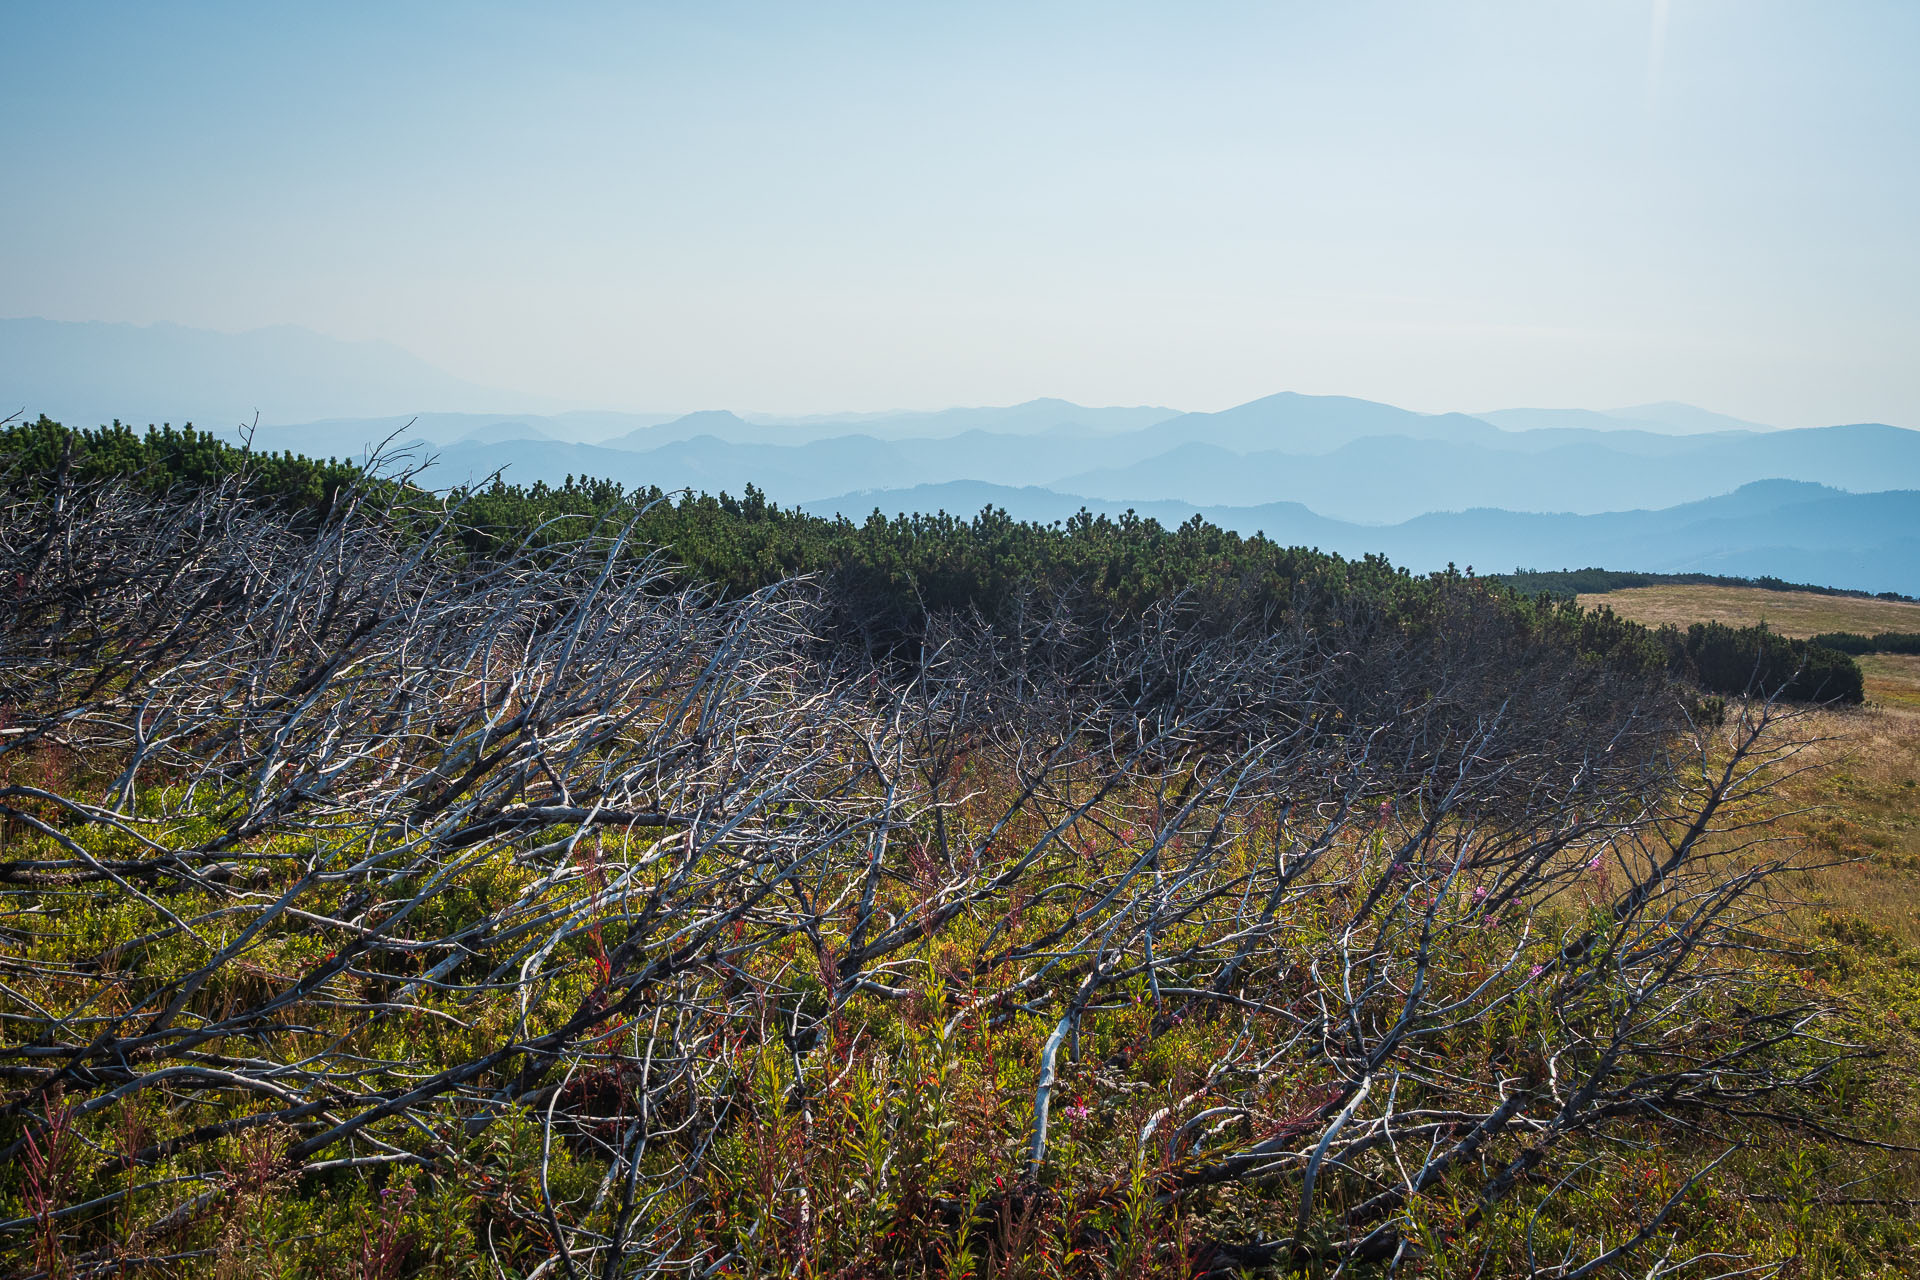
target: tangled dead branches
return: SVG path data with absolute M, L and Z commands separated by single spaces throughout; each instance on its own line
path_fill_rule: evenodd
M 800 1261 L 880 1272 L 956 1264 L 1048 1214 L 1062 1248 L 1207 1271 L 1312 1258 L 1388 1263 L 1418 1248 L 1414 1208 L 1439 1188 L 1470 1207 L 1463 1227 L 1542 1199 L 1538 1176 L 1576 1144 L 1658 1124 L 1714 1133 L 1761 1119 L 1795 1123 L 1794 1099 L 1852 1052 L 1830 1038 L 1828 1011 L 1755 955 L 1774 857 L 1749 812 L 1796 750 L 1787 710 L 1756 700 L 1719 728 L 1687 724 L 1672 693 L 1515 635 L 1469 598 L 1419 637 L 1348 607 L 1333 624 L 1194 625 L 1178 600 L 1093 634 L 1039 601 L 1014 622 L 937 619 L 915 661 L 858 661 L 817 642 L 818 592 L 802 581 L 729 601 L 680 587 L 618 528 L 479 561 L 456 550 L 460 513 L 375 510 L 359 492 L 304 525 L 223 486 L 156 500 L 123 488 L 14 484 L 0 532 L 0 578 L 10 590 L 0 674 L 6 1154 L 35 1187 L 9 1231 L 25 1267 L 77 1276 L 217 1250 L 195 1231 L 235 1205 L 361 1181 L 459 1195 L 470 1247 L 527 1275 L 710 1275 Z M 1607 1251 L 1538 1265 L 1569 1277 L 1658 1232 L 1680 1192 Z M 392 1218 L 366 1230 L 386 1268 L 423 1255 Z M 1143 1222 L 1170 1212 L 1202 1227 L 1156 1246 Z

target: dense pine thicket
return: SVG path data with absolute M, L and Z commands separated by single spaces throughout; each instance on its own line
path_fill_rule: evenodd
M 1879 653 L 1894 654 L 1920 654 L 1920 633 L 1900 632 L 1882 632 L 1871 635 L 1849 632 L 1836 632 L 1817 635 L 1812 639 L 1812 643 L 1846 654 L 1859 655 Z
M 1135 516 L 1080 515 L 1055 525 L 1020 521 L 991 508 L 968 520 L 944 514 L 830 520 L 774 504 L 750 484 L 744 496 L 626 491 L 615 482 L 571 477 L 561 486 L 492 483 L 457 493 L 459 542 L 476 557 L 523 545 L 566 544 L 622 523 L 631 546 L 667 548 L 675 581 L 712 587 L 734 598 L 798 576 L 820 582 L 831 613 L 824 630 L 834 641 L 876 653 L 913 653 L 931 617 L 956 613 L 1006 623 L 1043 600 L 1084 626 L 1140 616 L 1156 605 L 1179 597 L 1196 625 L 1232 626 L 1259 619 L 1335 625 L 1358 604 L 1375 620 L 1419 631 L 1439 624 L 1441 599 L 1466 582 L 1496 598 L 1517 632 L 1556 637 L 1585 657 L 1624 670 L 1664 669 L 1716 695 L 1763 689 L 1791 699 L 1859 703 L 1865 686 L 1857 666 L 1842 652 L 1757 629 L 1711 625 L 1654 631 L 1601 610 L 1584 612 L 1563 589 L 1597 574 L 1616 588 L 1657 578 L 1603 572 L 1468 580 L 1455 570 L 1417 577 L 1375 555 L 1356 560 L 1225 531 L 1196 517 L 1175 529 Z M 350 462 L 248 452 L 187 426 L 137 432 L 123 425 L 75 432 L 45 418 L 0 433 L 0 465 L 50 477 L 66 468 L 77 481 L 126 476 L 154 495 L 238 476 L 247 491 L 305 518 L 322 519 L 345 486 L 360 482 L 405 488 L 403 481 L 378 481 Z M 443 505 L 420 494 L 416 517 L 423 531 L 444 517 Z
M 1714 622 L 1693 624 L 1684 632 L 1666 628 L 1656 634 L 1669 651 L 1672 668 L 1709 691 L 1731 694 L 1758 688 L 1791 700 L 1860 703 L 1864 697 L 1864 676 L 1850 655 L 1811 642 L 1786 638 L 1762 626 L 1736 628 Z

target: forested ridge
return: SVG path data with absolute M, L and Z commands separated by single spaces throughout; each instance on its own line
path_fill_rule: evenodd
M 1920 633 L 1906 632 L 1878 632 L 1871 635 L 1851 632 L 1833 632 L 1816 635 L 1812 639 L 1813 643 L 1847 654 L 1920 654 Z
M 1545 592 L 1559 598 L 1659 585 L 1706 585 L 1756 588 L 1770 591 L 1801 592 L 1842 597 L 1901 601 L 1911 599 L 1896 592 L 1872 592 L 1788 581 L 1772 576 L 1747 577 L 1691 572 L 1657 573 L 1612 570 L 1590 567 L 1584 569 L 1548 571 L 1527 568 L 1489 576 L 1525 593 Z
M 1778 934 L 1780 883 L 1806 861 L 1775 839 L 1778 781 L 1798 776 L 1822 713 L 1758 691 L 1711 700 L 1671 675 L 1670 643 L 1705 671 L 1740 660 L 1739 633 L 1705 628 L 1673 637 L 1454 573 L 1422 578 L 1195 526 L 1088 520 L 1055 529 L 995 517 L 826 523 L 746 500 L 625 495 L 591 484 L 442 495 L 340 464 L 246 457 L 188 433 L 73 435 L 41 422 L 1 441 L 0 580 L 10 583 L 0 657 L 0 1251 L 20 1276 L 810 1276 L 1589 1275 L 1630 1258 L 1670 1275 L 1780 1256 L 1727 1218 L 1712 1180 L 1747 1143 L 1813 1134 L 1835 1150 L 1881 1150 L 1892 1128 L 1878 1050 Z

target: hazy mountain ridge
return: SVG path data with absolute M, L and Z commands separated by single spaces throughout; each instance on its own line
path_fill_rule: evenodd
M 1780 477 L 1856 491 L 1920 487 L 1920 432 L 1874 424 L 1778 431 L 1667 436 L 1645 431 L 1610 433 L 1574 428 L 1553 432 L 1505 432 L 1474 419 L 1405 415 L 1432 435 L 1357 436 L 1323 452 L 1237 451 L 1227 442 L 1275 438 L 1282 430 L 1272 420 L 1249 415 L 1223 428 L 1219 416 L 1191 416 L 1139 430 L 1090 439 L 1061 433 L 1021 434 L 972 430 L 949 437 L 886 440 L 863 433 L 781 444 L 783 428 L 752 424 L 732 414 L 702 413 L 634 432 L 594 446 L 467 439 L 439 448 L 436 472 L 450 482 L 491 473 L 506 464 L 522 482 L 560 482 L 567 475 L 602 475 L 627 483 L 739 491 L 750 482 L 781 502 L 810 502 L 860 490 L 887 490 L 967 480 L 1017 487 L 1031 485 L 1119 503 L 1182 502 L 1198 508 L 1292 501 L 1347 523 L 1394 524 L 1431 511 L 1476 508 L 1585 514 L 1665 507 L 1722 494 L 1745 483 Z M 1321 438 L 1375 424 L 1349 421 Z M 1187 422 L 1189 439 L 1169 433 Z
M 1141 429 L 1182 416 L 1181 411 L 1161 406 L 1088 407 L 1060 398 L 1044 397 L 1005 407 L 959 407 L 932 411 L 899 410 L 870 413 L 787 416 L 768 414 L 746 414 L 751 423 L 808 432 L 841 430 L 888 439 L 951 436 L 974 430 L 1031 434 L 1054 432 L 1108 434 Z
M 1644 428 L 1649 424 L 1664 427 L 1668 433 L 1693 434 L 1732 431 L 1761 431 L 1775 429 L 1767 425 L 1720 414 L 1678 402 L 1663 402 L 1608 410 L 1521 408 L 1481 412 L 1473 415 L 1508 430 L 1523 431 L 1559 426 L 1583 426 L 1590 429 L 1613 430 Z
M 1120 502 L 1179 501 L 1201 508 L 1296 500 L 1340 521 L 1388 525 L 1431 511 L 1479 507 L 1586 514 L 1669 506 L 1719 494 L 1757 480 L 1789 477 L 1856 491 L 1920 487 L 1920 433 L 1876 423 L 1779 431 L 1673 436 L 1644 431 L 1601 432 L 1580 428 L 1519 432 L 1441 424 L 1456 437 L 1361 436 L 1321 453 L 1237 452 L 1216 438 L 1249 439 L 1245 426 L 1222 433 L 1196 423 L 1193 438 L 1162 449 L 1165 425 L 1093 438 L 1052 431 L 1029 435 L 971 430 L 952 436 L 884 439 L 861 432 L 787 444 L 784 427 L 756 424 L 724 411 L 709 411 L 637 428 L 595 445 L 559 436 L 570 427 L 559 418 L 453 415 L 312 424 L 307 427 L 261 429 L 258 446 L 355 457 L 388 436 L 437 460 L 432 473 L 449 483 L 485 476 L 506 466 L 517 481 L 559 483 L 568 475 L 600 475 L 626 483 L 739 491 L 751 482 L 781 502 L 807 502 L 857 490 L 902 488 L 965 479 L 1015 487 L 1030 485 Z M 612 414 L 597 425 L 619 425 Z
M 1177 498 L 1200 505 L 1243 505 L 1263 499 L 1305 500 L 1324 514 L 1364 522 L 1398 522 L 1426 511 L 1495 506 L 1509 509 L 1590 514 L 1631 508 L 1667 506 L 1728 491 L 1744 483 L 1773 478 L 1801 479 L 1856 491 L 1920 487 L 1920 432 L 1871 424 L 1777 432 L 1636 438 L 1615 443 L 1599 433 L 1566 433 L 1532 451 L 1432 439 L 1377 437 L 1357 439 L 1327 453 L 1306 456 L 1275 451 L 1240 455 L 1190 443 L 1124 467 L 1100 469 L 1046 481 L 1064 490 L 1106 498 Z
M 1458 413 L 1423 414 L 1376 402 L 1337 396 L 1312 396 L 1291 392 L 1282 392 L 1218 412 L 1187 414 L 1149 427 L 1141 434 L 1145 444 L 1169 448 L 1188 442 L 1208 443 L 1237 452 L 1282 451 L 1297 455 L 1321 454 L 1362 438 L 1388 436 L 1456 442 L 1483 441 L 1498 435 L 1500 429 L 1481 419 Z

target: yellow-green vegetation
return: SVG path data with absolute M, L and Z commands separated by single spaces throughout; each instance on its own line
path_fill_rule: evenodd
M 740 993 L 709 1006 L 701 1047 L 729 1123 L 704 1127 L 697 1095 L 666 1093 L 689 1112 L 667 1116 L 630 1171 L 651 1200 L 648 1238 L 742 1274 L 1185 1275 L 1223 1256 L 1237 1267 L 1292 1269 L 1289 1251 L 1230 1252 L 1230 1242 L 1270 1240 L 1293 1220 L 1298 1180 L 1220 1177 L 1249 1151 L 1285 1169 L 1326 1130 L 1329 1103 L 1349 1100 L 1339 1069 L 1299 1043 L 1299 1018 L 1274 1000 L 1326 998 L 1294 965 L 1347 957 L 1348 894 L 1300 894 L 1260 943 L 1291 964 L 1260 955 L 1235 998 L 1260 991 L 1271 1006 L 1226 1017 L 1156 993 L 1144 978 L 1116 983 L 1079 1020 L 1057 1066 L 1050 1143 L 1038 1180 L 1029 1177 L 1034 1103 L 1051 1017 L 1015 1017 L 991 976 L 1011 953 L 1047 954 L 1074 918 L 1077 886 L 1118 886 L 1156 843 L 1172 856 L 1185 837 L 1165 825 L 1166 792 L 1113 796 L 1090 819 L 1055 830 L 1033 814 L 1006 825 L 1009 780 L 978 759 L 958 769 L 971 797 L 947 816 L 949 838 L 980 849 L 990 828 L 1011 853 L 1059 837 L 1014 901 L 955 923 L 887 976 L 889 996 L 840 990 L 834 963 L 851 945 L 849 918 L 824 922 L 820 942 L 791 934 L 739 964 Z M 594 1024 L 570 1069 L 527 1104 L 460 1107 L 385 1130 L 382 1144 L 429 1158 L 386 1164 L 376 1150 L 336 1173 L 289 1158 L 311 1125 L 279 1121 L 278 1098 L 150 1089 L 98 1108 L 52 1090 L 30 1129 L 14 1212 L 30 1220 L 36 1205 L 99 1206 L 85 1232 L 49 1230 L 23 1243 L 47 1274 L 77 1274 L 106 1259 L 154 1274 L 400 1276 L 528 1273 L 552 1253 L 548 1205 L 575 1230 L 594 1230 L 609 1168 L 592 1117 L 611 1127 L 653 1055 L 646 1014 Z M 1611 1141 L 1529 1177 L 1517 1204 L 1480 1205 L 1473 1178 L 1442 1177 L 1403 1206 L 1404 1264 L 1423 1276 L 1524 1275 L 1529 1251 L 1596 1255 L 1668 1206 L 1661 1243 L 1791 1263 L 1797 1275 L 1898 1275 L 1914 1258 L 1914 1235 L 1868 1200 L 1904 1186 L 1872 1152 L 1765 1125 L 1699 1184 L 1688 1178 L 1728 1147 L 1642 1120 L 1616 1126 Z M 1444 1028 L 1422 1054 L 1444 1064 L 1511 1063 L 1507 1090 L 1546 1065 L 1567 1013 L 1537 969 L 1562 962 L 1562 941 L 1604 921 L 1631 863 L 1586 864 L 1592 844 L 1567 855 L 1555 902 L 1496 918 L 1484 909 L 1495 869 L 1445 888 L 1423 869 L 1404 914 L 1369 931 L 1371 945 L 1425 922 L 1447 938 L 1430 997 L 1442 1007 L 1481 995 L 1481 1016 Z M 337 972 L 300 1001 L 300 1028 L 276 1038 L 276 1058 L 295 1063 L 346 1047 L 363 1072 L 357 1090 L 405 1089 L 433 1070 L 552 1032 L 579 1003 L 603 999 L 626 928 L 610 902 L 590 907 L 540 986 L 491 998 L 418 999 L 396 1017 L 376 1018 L 376 991 L 413 973 Z M 174 890 L 150 906 L 109 894 L 16 894 L 15 943 L 37 972 L 12 975 L 11 998 L 56 1019 L 99 1015 L 99 981 L 75 978 L 105 957 L 126 988 L 167 987 L 232 945 L 256 910 L 299 878 L 270 859 L 299 848 L 264 841 L 245 896 Z M 1222 845 L 1219 872 L 1230 884 L 1256 873 L 1273 838 L 1302 849 L 1332 837 L 1315 878 L 1359 889 L 1391 878 L 1398 819 L 1342 834 L 1260 808 Z M 290 921 L 211 976 L 195 997 L 203 1021 L 266 999 L 333 961 L 341 934 Z M 516 900 L 538 917 L 580 902 L 578 891 L 541 893 L 521 860 L 497 855 L 463 860 L 417 923 L 416 937 L 459 932 Z M 1701 991 L 1709 1022 L 1660 1015 L 1665 1034 L 1738 1040 L 1737 1021 L 1801 1009 L 1798 965 L 1725 953 L 1742 975 L 1723 999 Z M 1436 1137 L 1423 1107 L 1496 1107 L 1498 1082 L 1423 1075 L 1411 1061 L 1392 1080 L 1407 1142 Z M 1812 1115 L 1896 1141 L 1907 1133 L 1870 1069 L 1829 1074 Z M 1823 981 L 1861 991 L 1859 960 L 1885 941 L 1874 929 L 1834 927 L 1818 961 Z M 890 918 L 927 918 L 940 890 L 941 868 L 912 860 L 880 900 Z M 588 881 L 646 851 L 625 836 L 597 840 L 574 870 Z M 1367 1203 L 1366 1184 L 1327 1173 L 1323 1210 L 1336 1215 Z M 343 915 L 354 888 L 348 881 L 303 899 L 306 920 Z M 1219 926 L 1187 919 L 1157 939 L 1173 955 L 1215 936 Z M 807 1009 L 816 1013 L 806 1075 L 787 1027 Z M 195 1059 L 231 1067 L 249 1047 L 218 1040 Z M 255 1116 L 264 1122 L 193 1148 L 206 1126 Z M 190 845 L 211 831 L 175 821 L 167 836 Z M 1259 1059 L 1265 1068 L 1252 1098 L 1233 1088 Z M 165 935 L 160 912 L 176 914 L 199 936 Z M 15 835 L 14 859 L 55 850 Z M 110 839 L 93 848 L 100 858 L 137 852 Z M 146 813 L 158 818 L 173 797 L 156 792 Z M 1865 1177 L 1833 1205 L 1835 1183 Z
M 1810 868 L 1787 881 L 1781 936 L 1806 958 L 1813 979 L 1856 1009 L 1863 1040 L 1883 1056 L 1875 1105 L 1889 1150 L 1874 1156 L 1813 1137 L 1753 1153 L 1750 1187 L 1773 1185 L 1789 1213 L 1778 1219 L 1802 1240 L 1807 1274 L 1899 1274 L 1889 1263 L 1873 1270 L 1874 1245 L 1895 1238 L 1914 1239 L 1920 1202 L 1920 1095 L 1913 1069 L 1920 1060 L 1920 714 L 1895 704 L 1874 680 L 1868 707 L 1823 713 L 1818 726 L 1829 737 L 1812 752 L 1808 770 L 1780 785 L 1781 834 Z
M 1920 655 L 1904 654 L 1867 654 L 1856 659 L 1864 675 L 1868 698 L 1883 705 L 1920 711 Z
M 1761 623 L 1786 636 L 1801 638 L 1832 632 L 1920 632 L 1920 603 L 1753 587 L 1701 585 L 1657 585 L 1580 595 L 1578 601 L 1588 608 L 1604 606 L 1629 619 L 1646 625 L 1686 627 L 1694 622 L 1717 621 L 1736 628 Z

